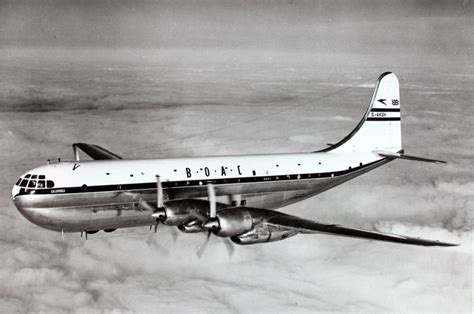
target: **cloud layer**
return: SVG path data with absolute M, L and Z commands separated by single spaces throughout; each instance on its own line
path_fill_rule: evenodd
M 471 5 L 460 8 L 442 1 L 410 3 L 409 10 L 397 4 L 369 9 L 363 0 L 340 12 L 331 7 L 312 7 L 313 2 L 297 1 L 251 7 L 225 3 L 225 7 L 187 11 L 171 2 L 121 2 L 103 21 L 97 18 L 109 8 L 101 2 L 76 1 L 72 10 L 67 0 L 29 6 L 27 2 L 0 2 L 0 39 L 5 44 L 0 51 L 0 154 L 2 165 L 0 229 L 0 312 L 230 312 L 254 312 L 381 311 L 472 311 L 472 235 L 474 127 L 472 123 L 474 70 L 470 63 L 473 47 Z M 281 210 L 306 218 L 370 229 L 461 243 L 456 248 L 423 248 L 319 235 L 300 235 L 281 242 L 237 248 L 231 261 L 222 242 L 214 237 L 201 260 L 195 254 L 206 236 L 180 233 L 176 244 L 167 227 L 160 228 L 157 234 L 142 228 L 95 234 L 87 242 L 77 234 L 62 235 L 36 227 L 23 218 L 11 202 L 10 189 L 20 174 L 54 157 L 72 158 L 71 142 L 88 142 L 101 145 L 128 158 L 312 151 L 343 138 L 354 126 L 366 109 L 377 76 L 388 69 L 400 76 L 404 149 L 410 154 L 446 160 L 445 166 L 396 161 L 332 190 Z M 161 20 L 152 18 L 169 12 L 154 8 L 161 5 L 174 13 Z M 149 42 L 153 49 L 134 48 L 140 43 Z M 244 122 L 270 113 L 275 114 L 248 124 Z M 226 13 L 209 20 L 209 12 Z M 33 38 L 39 39 L 38 47 L 31 47 Z M 51 14 L 58 18 L 44 23 Z

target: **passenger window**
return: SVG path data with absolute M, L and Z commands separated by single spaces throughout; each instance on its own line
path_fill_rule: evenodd
M 21 187 L 26 187 L 28 182 L 29 181 L 25 179 L 24 178 L 20 184 Z
M 54 186 L 54 182 L 50 180 L 48 180 L 47 183 L 47 188 L 53 188 Z
M 28 186 L 30 188 L 35 188 L 36 186 L 36 180 L 30 180 Z
M 45 188 L 45 180 L 39 180 L 37 184 L 37 188 Z

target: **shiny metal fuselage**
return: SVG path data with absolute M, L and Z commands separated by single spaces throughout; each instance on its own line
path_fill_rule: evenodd
M 140 202 L 145 201 L 151 204 L 156 204 L 156 188 L 148 188 L 144 189 L 103 191 L 57 194 L 30 194 L 14 196 L 14 201 L 17 208 L 30 221 L 44 228 L 57 231 L 68 232 L 77 232 L 101 230 L 152 225 L 157 220 L 151 216 L 151 211 L 141 207 Z M 275 209 L 297 202 L 325 191 L 384 164 L 390 160 L 384 159 L 367 166 L 357 169 L 345 174 L 328 177 L 320 177 L 280 181 L 215 184 L 217 201 L 221 207 L 246 206 L 258 208 Z M 164 187 L 164 194 L 165 206 L 167 201 L 191 199 L 207 199 L 207 190 L 205 184 L 200 186 Z

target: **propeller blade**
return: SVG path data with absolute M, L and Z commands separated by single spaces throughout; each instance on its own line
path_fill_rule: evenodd
M 211 233 L 210 229 L 207 234 L 206 240 L 205 241 L 201 246 L 196 253 L 197 257 L 200 259 L 202 256 L 208 245 L 210 239 Z
M 234 253 L 235 249 L 233 244 L 231 240 L 228 238 L 222 238 L 225 245 L 227 249 L 228 253 L 229 259 L 232 259 L 232 257 Z
M 178 235 L 177 228 L 176 230 L 173 226 L 172 228 L 169 228 L 171 236 L 172 236 L 173 242 L 174 243 L 176 243 Z
M 158 218 L 154 227 L 154 232 L 157 233 L 157 229 L 159 224 L 159 221 Z
M 214 186 L 210 183 L 208 183 L 207 186 L 208 191 L 209 207 L 209 216 L 212 220 L 212 218 L 216 218 L 216 199 Z
M 161 245 L 158 241 L 156 237 L 151 237 L 150 235 L 146 241 L 146 242 L 149 247 L 153 247 L 157 249 L 162 253 L 166 255 L 170 254 L 169 253 L 169 250 L 165 247 Z
M 163 190 L 161 182 L 160 177 L 159 175 L 156 175 L 157 185 L 157 208 L 163 208 Z

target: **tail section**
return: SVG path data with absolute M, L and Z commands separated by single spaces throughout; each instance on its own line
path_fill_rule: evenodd
M 367 152 L 380 151 L 396 153 L 402 151 L 400 111 L 400 106 L 399 83 L 397 77 L 392 72 L 386 72 L 381 75 L 378 80 L 369 106 L 364 116 L 355 129 L 341 141 L 319 152 Z

